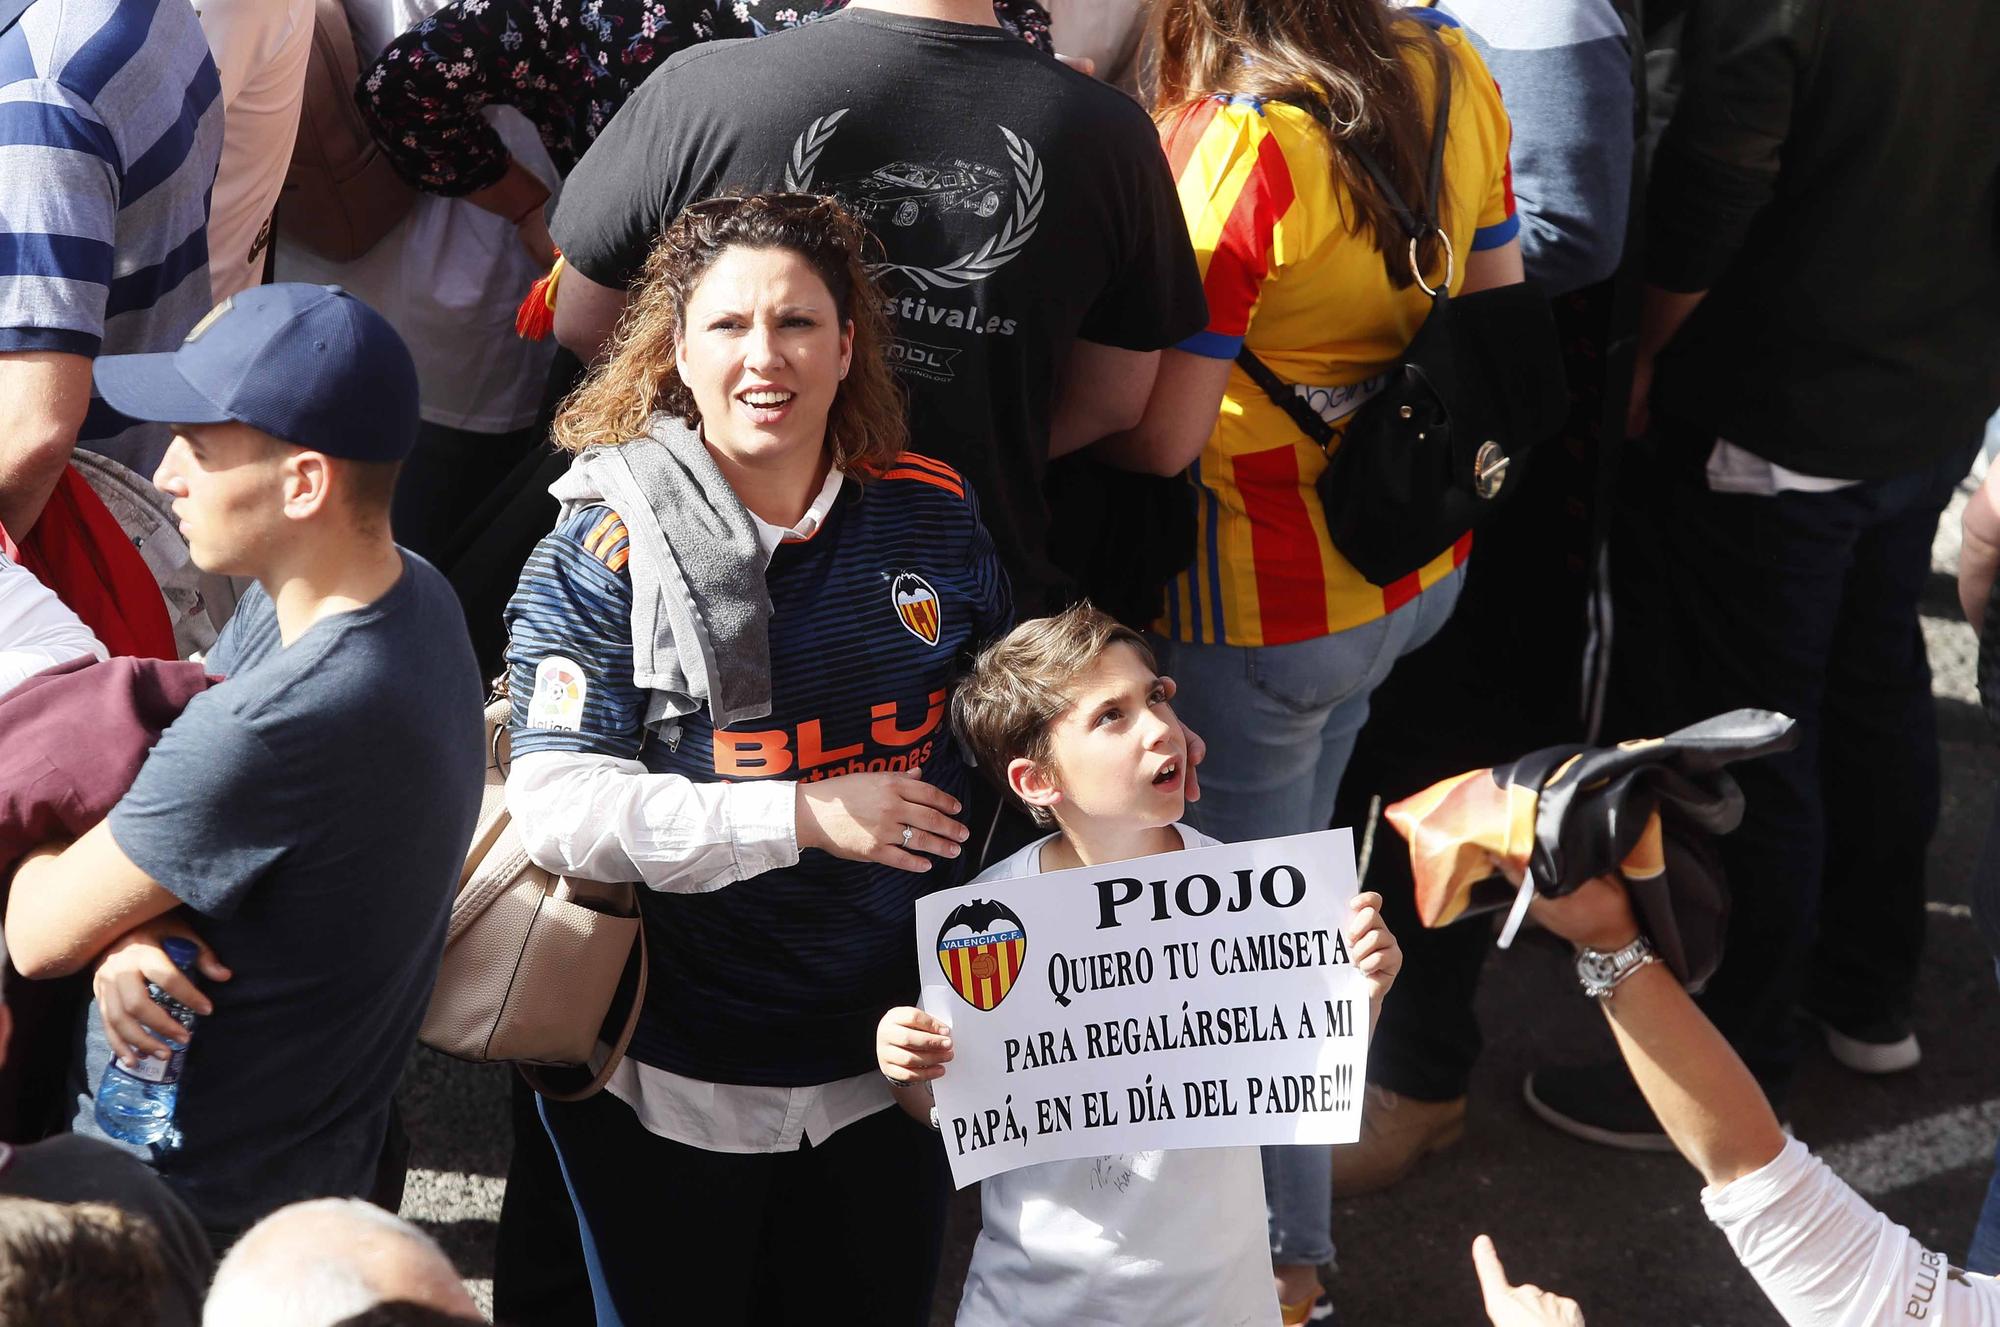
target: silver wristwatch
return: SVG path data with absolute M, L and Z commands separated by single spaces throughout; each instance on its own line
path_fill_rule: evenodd
M 1646 965 L 1658 962 L 1659 958 L 1652 944 L 1643 934 L 1616 951 L 1606 951 L 1585 947 L 1577 950 L 1576 967 L 1578 976 L 1585 993 L 1593 998 L 1601 1000 L 1611 995 L 1620 984 Z

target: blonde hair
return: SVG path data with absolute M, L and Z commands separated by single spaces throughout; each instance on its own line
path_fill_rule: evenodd
M 701 422 L 696 403 L 674 364 L 689 301 L 700 280 L 723 254 L 735 248 L 787 250 L 807 262 L 833 294 L 840 321 L 853 323 L 854 338 L 849 372 L 837 390 L 828 418 L 827 439 L 835 466 L 854 475 L 880 468 L 907 446 L 906 402 L 885 356 L 890 337 L 883 293 L 866 270 L 866 252 L 872 238 L 863 225 L 834 199 L 811 195 L 774 193 L 713 198 L 689 207 L 661 234 L 646 259 L 639 282 L 601 362 L 564 403 L 552 429 L 556 446 L 573 453 L 598 444 L 620 444 L 646 435 L 651 417 L 663 411 L 695 429 Z
M 960 680 L 950 701 L 953 731 L 973 754 L 978 768 L 1011 796 L 1006 770 L 1013 760 L 1024 757 L 1043 769 L 1050 765 L 1053 726 L 1076 703 L 1070 689 L 1114 644 L 1125 643 L 1137 650 L 1149 668 L 1157 669 L 1156 658 L 1142 636 L 1085 601 L 1052 616 L 1024 621 L 998 641 L 981 650 L 967 675 Z M 1037 824 L 1052 824 L 1052 818 L 1044 808 L 1026 807 Z

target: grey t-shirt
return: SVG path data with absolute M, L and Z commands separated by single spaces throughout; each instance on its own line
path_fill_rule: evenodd
M 190 1212 L 147 1167 L 115 1148 L 93 1139 L 61 1136 L 35 1144 L 11 1148 L 0 1146 L 0 1195 L 67 1204 L 82 1202 L 103 1202 L 148 1219 L 159 1233 L 158 1248 L 167 1269 L 168 1285 L 157 1316 L 158 1327 L 197 1327 L 214 1263 L 208 1241 Z
M 108 820 L 114 839 L 135 864 L 188 905 L 194 926 L 234 974 L 228 982 L 202 982 L 216 1009 L 194 1029 L 176 1111 L 179 1148 L 137 1148 L 212 1232 L 236 1231 L 283 1204 L 308 1197 L 367 1194 L 383 1139 L 389 1107 L 434 982 L 449 906 L 475 824 L 484 772 L 480 681 L 458 602 L 437 570 L 406 551 L 404 576 L 374 604 L 323 619 L 284 647 L 272 602 L 260 588 L 244 599 L 207 660 L 227 680 L 195 699 L 167 731 Z M 75 1129 L 97 1135 L 92 1094 L 110 1054 L 94 1009 L 85 1022 Z

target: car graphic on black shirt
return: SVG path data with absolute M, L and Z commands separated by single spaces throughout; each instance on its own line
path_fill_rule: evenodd
M 913 226 L 928 207 L 935 213 L 970 212 L 985 219 L 998 213 L 1007 184 L 1005 176 L 990 167 L 958 160 L 943 164 L 925 164 L 907 161 L 893 162 L 840 189 L 853 208 L 868 218 L 901 227 Z

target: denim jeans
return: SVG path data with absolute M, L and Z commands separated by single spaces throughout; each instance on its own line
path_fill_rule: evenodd
M 1459 570 L 1382 619 L 1338 633 L 1285 645 L 1250 647 L 1155 641 L 1162 671 L 1180 684 L 1173 704 L 1179 717 L 1209 744 L 1199 771 L 1200 800 L 1188 807 L 1188 822 L 1225 843 L 1308 832 L 1329 827 L 1340 780 L 1368 711 L 1370 694 L 1387 678 L 1397 660 L 1430 640 L 1452 614 L 1464 574 Z M 1319 1265 L 1331 1261 L 1331 1148 L 1323 1145 L 1263 1148 L 1263 1165 L 1274 1264 Z

